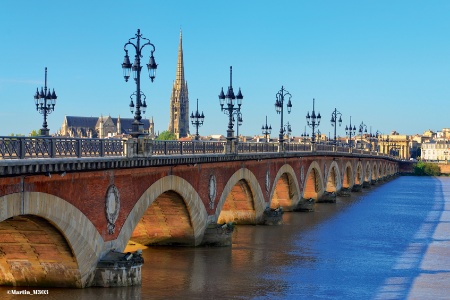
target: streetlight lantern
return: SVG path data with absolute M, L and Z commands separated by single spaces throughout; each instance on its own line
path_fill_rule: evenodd
M 266 142 L 268 142 L 268 137 L 271 133 L 272 128 L 270 124 L 270 126 L 268 126 L 267 121 L 267 114 L 266 116 L 266 121 L 265 125 L 263 125 L 261 129 L 262 131 L 262 133 L 265 137 Z
M 45 86 L 41 88 L 40 93 L 37 87 L 34 97 L 36 109 L 39 113 L 43 114 L 44 118 L 43 124 L 40 130 L 40 134 L 43 136 L 49 136 L 49 131 L 47 121 L 47 116 L 53 112 L 56 102 L 57 96 L 53 88 L 53 92 L 50 92 L 50 89 L 47 88 L 47 67 L 45 67 Z
M 195 140 L 199 140 L 199 137 L 198 128 L 203 125 L 204 120 L 204 116 L 203 111 L 200 115 L 198 108 L 198 97 L 197 99 L 197 104 L 196 113 L 192 112 L 190 117 L 191 119 L 191 123 L 196 127 L 196 131 Z
M 151 82 L 153 82 L 156 76 L 156 73 L 157 65 L 154 58 L 153 54 L 154 50 L 152 52 L 151 50 L 151 55 L 149 60 L 149 64 L 148 62 L 147 66 L 149 74 L 149 78 L 151 79 Z
M 341 119 L 342 114 L 335 108 L 333 112 L 332 111 L 332 116 L 330 121 L 332 126 L 334 127 L 334 145 L 338 144 L 337 143 L 336 134 L 337 127 L 337 123 L 338 123 L 340 127 L 342 123 L 342 117 Z M 339 120 L 337 119 L 338 117 L 339 115 Z
M 281 123 L 279 136 L 280 150 L 284 149 L 283 145 L 284 139 L 284 131 L 285 133 L 283 118 L 283 108 L 285 97 L 289 97 L 286 99 L 288 100 L 287 105 L 286 103 L 287 107 L 288 114 L 290 114 L 292 107 L 291 99 L 291 95 L 288 91 L 284 89 L 283 85 L 280 90 L 277 92 L 276 97 L 275 108 L 277 113 L 281 115 Z
M 152 47 L 150 58 L 147 66 L 149 73 L 149 77 L 153 83 L 155 77 L 157 66 L 153 54 L 155 50 L 155 46 L 151 43 L 149 39 L 143 37 L 139 28 L 135 37 L 129 39 L 127 43 L 124 44 L 124 48 L 125 54 L 123 64 L 122 62 L 123 75 L 126 82 L 128 81 L 131 72 L 133 72 L 133 78 L 136 84 L 136 92 L 132 94 L 130 98 L 135 94 L 136 100 L 136 104 L 131 99 L 130 106 L 130 110 L 134 115 L 134 120 L 132 124 L 132 129 L 131 136 L 135 138 L 144 135 L 143 128 L 143 124 L 141 121 L 141 110 L 144 114 L 147 107 L 145 96 L 141 91 L 140 84 L 140 76 L 142 67 L 140 60 L 142 56 L 142 51 L 144 47 L 148 45 Z M 131 45 L 135 50 L 135 58 L 133 64 L 131 64 L 127 47 Z M 147 41 L 141 45 L 141 40 Z M 141 99 L 142 95 L 144 98 L 143 102 Z M 131 42 L 135 39 L 135 43 Z
M 350 123 L 348 127 L 346 124 L 345 130 L 347 135 L 349 135 L 349 145 L 351 149 L 352 147 L 352 134 L 354 137 L 356 130 L 356 126 L 355 128 L 354 124 L 352 128 L 351 117 L 350 115 Z
M 315 128 L 319 126 L 320 124 L 321 118 L 320 111 L 316 116 L 315 109 L 315 99 L 313 99 L 313 109 L 311 115 L 310 115 L 308 111 L 306 116 L 307 124 L 311 129 L 312 127 L 311 143 L 315 143 Z
M 237 115 L 237 131 L 242 122 L 242 118 L 241 109 L 243 97 L 240 87 L 237 96 L 235 96 L 232 85 L 232 66 L 230 66 L 230 84 L 228 88 L 227 94 L 225 95 L 222 87 L 221 91 L 219 95 L 219 102 L 221 107 L 221 111 L 223 111 L 229 118 L 227 133 L 227 141 L 229 150 L 227 151 L 231 152 L 232 142 L 235 138 L 234 135 L 233 124 L 234 120 L 233 115 Z M 237 98 L 237 107 L 235 107 L 235 101 Z
M 130 76 L 131 70 L 132 65 L 131 64 L 128 54 L 128 50 L 125 49 L 126 54 L 125 54 L 124 58 L 124 62 L 122 63 L 123 75 L 126 82 L 127 82 Z

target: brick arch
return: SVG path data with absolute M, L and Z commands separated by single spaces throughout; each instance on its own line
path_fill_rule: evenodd
M 372 171 L 372 178 L 373 180 L 377 180 L 379 177 L 377 167 L 377 165 L 376 160 L 373 164 Z
M 361 161 L 358 161 L 356 164 L 356 169 L 354 181 L 354 184 L 361 185 L 363 182 L 364 175 L 363 172 L 364 172 Z
M 327 178 L 326 188 L 325 188 L 327 192 L 336 192 L 340 190 L 342 185 L 341 181 L 342 183 L 341 176 L 338 165 L 336 161 L 333 161 L 330 165 L 328 172 L 326 179 Z
M 372 174 L 370 166 L 370 162 L 368 161 L 367 160 L 366 165 L 364 171 L 364 182 L 371 182 L 372 178 Z
M 272 185 L 272 188 L 269 199 L 270 199 L 270 208 L 276 208 L 280 206 L 286 211 L 290 211 L 297 204 L 300 199 L 299 195 L 300 193 L 300 189 L 297 177 L 294 170 L 291 165 L 285 164 L 279 169 Z
M 0 222 L 15 216 L 32 215 L 40 217 L 48 221 L 60 232 L 67 242 L 75 258 L 78 265 L 79 279 L 74 285 L 81 288 L 90 286 L 94 277 L 96 267 L 98 262 L 105 252 L 103 250 L 104 243 L 103 239 L 95 227 L 87 217 L 77 208 L 63 199 L 50 194 L 38 192 L 24 192 L 22 200 L 22 194 L 18 193 L 6 195 L 0 198 Z
M 354 184 L 353 168 L 352 167 L 351 163 L 348 161 L 345 166 L 344 169 L 344 173 L 342 177 L 343 179 L 342 187 L 345 188 L 352 188 Z
M 306 174 L 305 179 L 302 198 L 308 199 L 313 198 L 311 199 L 317 200 L 324 192 L 323 176 L 322 175 L 319 164 L 314 160 L 310 165 Z
M 247 193 L 246 197 L 251 197 L 243 200 L 248 202 L 245 209 L 248 209 L 249 200 L 252 202 L 254 214 L 247 211 L 247 214 L 252 214 L 252 216 L 247 215 L 252 218 L 251 222 L 256 224 L 261 222 L 263 217 L 263 213 L 266 207 L 263 192 L 257 179 L 251 171 L 245 168 L 241 168 L 230 177 L 223 190 L 216 209 L 213 222 L 217 223 L 226 203 L 234 193 L 237 194 L 242 192 Z M 245 223 L 249 223 L 248 219 Z M 240 187 L 241 191 L 238 191 Z
M 190 221 L 192 225 L 193 233 L 193 242 L 195 246 L 199 245 L 202 241 L 207 224 L 207 213 L 204 205 L 198 194 L 189 182 L 180 177 L 172 175 L 170 175 L 160 179 L 151 185 L 141 196 L 129 214 L 116 240 L 111 243 L 113 243 L 112 247 L 123 251 L 131 237 L 134 230 L 151 204 L 160 196 L 167 192 L 173 192 L 179 195 L 182 200 L 183 200 L 190 217 Z

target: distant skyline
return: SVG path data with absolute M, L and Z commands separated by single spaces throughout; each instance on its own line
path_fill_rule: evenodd
M 95 117 L 106 115 L 132 118 L 128 105 L 135 86 L 134 81 L 125 82 L 122 75 L 123 45 L 139 30 L 157 47 L 154 54 L 158 67 L 155 81 L 151 84 L 145 66 L 142 71 L 141 87 L 147 98 L 147 118 L 154 118 L 155 132 L 168 130 L 170 96 L 176 73 L 179 33 L 182 28 L 185 75 L 189 87 L 190 114 L 199 98 L 199 110 L 205 113 L 205 123 L 199 130 L 200 135 L 226 134 L 228 117 L 220 111 L 218 95 L 222 87 L 226 90 L 229 83 L 229 67 L 233 65 L 233 86 L 236 93 L 240 86 L 244 96 L 242 109 L 243 125 L 239 127 L 239 133 L 245 135 L 259 135 L 266 116 L 273 129 L 271 136 L 277 137 L 280 127 L 280 118 L 274 107 L 276 93 L 284 86 L 292 95 L 292 113 L 284 115 L 284 121 L 291 124 L 294 137 L 305 131 L 307 112 L 312 112 L 312 98 L 323 119 L 318 130 L 333 137 L 334 128 L 329 124 L 334 107 L 342 113 L 343 122 L 337 134 L 344 137 L 350 116 L 356 128 L 363 121 L 369 129 L 387 134 L 394 130 L 402 134 L 420 134 L 429 129 L 436 131 L 450 127 L 448 108 L 450 97 L 450 1 L 389 0 L 371 1 L 350 0 L 292 1 L 175 1 L 59 1 L 3 0 L 0 15 L 2 49 L 0 57 L 0 135 L 27 134 L 42 127 L 43 117 L 35 109 L 33 95 L 44 83 L 44 68 L 48 67 L 48 85 L 58 96 L 54 112 L 47 118 L 51 134 L 60 129 L 65 115 Z M 143 60 L 147 64 L 149 50 L 145 48 Z M 196 132 L 192 125 L 189 131 Z

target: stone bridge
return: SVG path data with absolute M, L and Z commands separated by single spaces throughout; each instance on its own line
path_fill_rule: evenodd
M 311 210 L 314 202 L 323 201 L 332 202 L 336 194 L 346 195 L 377 184 L 401 172 L 410 172 L 411 164 L 393 158 L 368 154 L 331 151 L 308 151 L 304 152 L 275 152 L 271 153 L 166 155 L 146 157 L 126 157 L 122 156 L 69 158 L 47 158 L 0 160 L 0 284 L 18 286 L 48 286 L 77 287 L 123 285 L 140 283 L 140 268 L 130 275 L 127 263 L 133 253 L 125 254 L 136 245 L 166 245 L 195 246 L 221 244 L 220 236 L 228 226 L 223 224 L 267 224 L 267 211 L 274 211 L 281 207 L 283 211 Z M 119 272 L 106 284 L 101 268 L 112 263 Z M 123 264 L 107 260 L 115 253 L 119 255 Z

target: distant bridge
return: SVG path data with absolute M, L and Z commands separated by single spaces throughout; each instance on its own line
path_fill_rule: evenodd
M 398 173 L 411 171 L 411 163 L 378 153 L 325 145 L 286 144 L 282 152 L 279 144 L 251 143 L 239 143 L 232 153 L 226 153 L 226 142 L 147 141 L 142 144 L 118 140 L 43 138 L 4 138 L 0 139 L 0 272 L 0 285 L 21 285 L 86 287 L 96 284 L 99 262 L 113 250 L 123 252 L 129 242 L 147 245 L 174 245 L 197 246 L 210 243 L 206 235 L 208 228 L 217 228 L 217 224 L 232 222 L 239 224 L 265 224 L 265 211 L 282 207 L 285 212 L 300 209 L 312 201 L 330 201 L 330 196 L 371 187 Z

